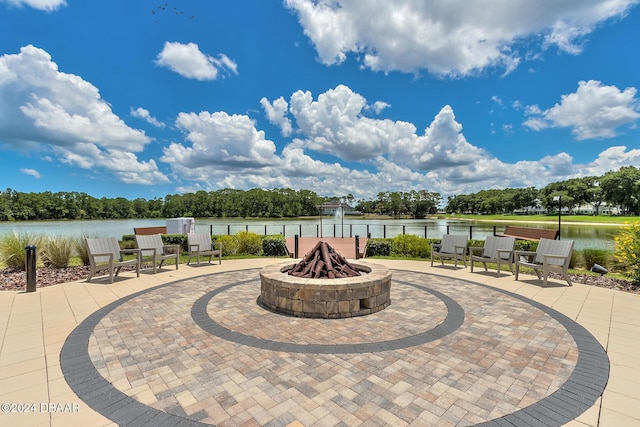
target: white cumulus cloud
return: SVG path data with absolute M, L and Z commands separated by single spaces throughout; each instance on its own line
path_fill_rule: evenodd
M 225 112 L 202 112 L 198 114 L 192 113 L 180 113 L 176 121 L 176 125 L 185 132 L 190 145 L 172 144 L 164 152 L 163 161 L 189 168 L 215 165 L 229 169 L 246 167 L 253 168 L 266 166 L 274 162 L 275 145 L 272 141 L 265 139 L 264 131 L 257 130 L 253 121 L 247 115 L 230 115 Z
M 263 97 L 260 102 L 270 123 L 280 127 L 282 135 L 289 137 L 292 133 L 292 127 L 291 120 L 286 116 L 288 112 L 288 103 L 282 96 L 270 103 L 266 97 Z
M 1 0 L 7 3 L 16 6 L 28 6 L 32 8 L 49 12 L 54 11 L 63 6 L 66 6 L 66 0 Z
M 640 149 L 628 149 L 624 146 L 612 146 L 601 152 L 595 160 L 585 165 L 580 171 L 580 176 L 600 176 L 612 170 L 617 170 L 621 167 L 626 166 L 633 166 L 638 167 L 640 164 Z
M 442 169 L 455 166 L 464 166 L 476 162 L 480 159 L 484 159 L 488 156 L 482 149 L 472 145 L 467 141 L 462 133 L 462 125 L 457 122 L 452 108 L 447 105 L 441 109 L 423 135 L 405 139 L 402 144 L 393 145 L 391 151 L 391 158 L 397 162 L 409 165 L 418 170 L 427 170 Z
M 52 151 L 61 161 L 87 169 L 99 167 L 101 171 L 111 172 L 121 179 L 123 172 L 128 174 L 127 182 L 135 181 L 135 176 L 140 176 L 140 183 L 167 182 L 168 178 L 158 170 L 154 161 L 140 162 L 134 153 L 142 151 L 151 140 L 144 132 L 127 126 L 123 120 L 113 113 L 108 103 L 102 99 L 97 88 L 77 75 L 61 72 L 49 54 L 42 49 L 29 45 L 22 48 L 19 54 L 8 54 L 0 56 L 0 139 L 9 146 L 17 150 L 29 148 L 42 152 Z M 126 163 L 113 160 L 122 157 L 128 158 Z
M 149 111 L 141 107 L 136 108 L 131 108 L 131 115 L 134 117 L 139 118 L 155 126 L 161 128 L 163 128 L 167 125 L 151 115 Z
M 375 101 L 369 108 L 373 110 L 376 114 L 380 114 L 383 110 L 390 107 L 390 104 L 387 103 L 382 101 Z
M 199 46 L 194 43 L 165 42 L 163 49 L 157 56 L 156 63 L 160 66 L 168 68 L 184 77 L 203 81 L 218 79 L 220 71 L 225 72 L 230 72 L 237 74 L 237 65 L 229 58 L 223 54 L 219 54 L 218 58 L 206 54 L 200 51 Z
M 527 107 L 526 112 L 529 116 L 524 125 L 534 130 L 540 130 L 551 127 L 558 128 L 570 128 L 576 139 L 580 140 L 600 138 L 610 138 L 616 136 L 618 128 L 625 125 L 632 126 L 640 116 L 639 100 L 636 98 L 637 88 L 627 88 L 622 91 L 614 86 L 606 86 L 597 80 L 580 81 L 576 93 L 562 95 L 560 102 L 546 110 L 542 110 L 536 105 Z
M 29 175 L 37 179 L 39 179 L 41 176 L 39 172 L 37 170 L 29 168 L 21 168 L 20 171 L 21 172 L 27 175 Z
M 519 0 L 500 1 L 492 0 L 453 0 L 438 2 L 415 0 L 368 0 L 285 0 L 285 5 L 296 12 L 301 26 L 316 48 L 320 61 L 327 65 L 340 64 L 350 56 L 372 70 L 387 72 L 397 70 L 404 72 L 428 71 L 436 75 L 455 77 L 470 75 L 495 66 L 509 72 L 519 65 L 524 55 L 519 48 L 519 42 L 529 39 L 539 43 L 538 52 L 555 45 L 562 51 L 575 54 L 580 52 L 583 39 L 601 23 L 614 17 L 624 16 L 637 0 L 564 1 L 546 0 L 539 1 Z
M 322 194 L 352 194 L 372 200 L 381 191 L 396 191 L 425 190 L 439 192 L 445 199 L 448 195 L 471 193 L 490 188 L 541 187 L 551 182 L 587 175 L 600 175 L 621 166 L 640 163 L 640 150 L 615 147 L 605 150 L 593 163 L 577 164 L 570 154 L 562 152 L 552 153 L 539 159 L 507 163 L 499 158 L 500 153 L 491 153 L 467 140 L 451 106 L 445 105 L 434 116 L 423 131 L 418 133 L 413 123 L 373 118 L 367 114 L 374 114 L 365 98 L 343 84 L 314 96 L 308 91 L 298 90 L 291 95 L 289 103 L 282 96 L 273 101 L 262 98 L 261 103 L 268 120 L 281 128 L 284 120 L 291 129 L 292 140 L 278 153 L 274 144 L 248 115 L 233 115 L 223 112 L 180 113 L 175 125 L 184 132 L 185 141 L 173 143 L 164 149 L 161 161 L 167 163 L 185 190 L 231 188 L 281 188 L 306 189 Z M 329 154 L 355 163 L 330 162 L 324 154 Z M 526 108 L 530 112 L 541 111 L 534 108 Z
M 349 161 L 369 159 L 388 151 L 392 143 L 400 143 L 407 138 L 411 138 L 415 131 L 415 127 L 411 124 L 406 122 L 374 119 L 367 117 L 363 114 L 368 102 L 365 98 L 344 85 L 339 85 L 335 89 L 331 89 L 319 95 L 317 100 L 313 100 L 313 95 L 308 91 L 297 91 L 291 96 L 290 111 L 294 118 L 299 131 L 303 135 L 302 139 L 307 148 L 315 151 L 334 155 Z

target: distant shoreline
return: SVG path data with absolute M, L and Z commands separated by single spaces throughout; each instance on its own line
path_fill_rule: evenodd
M 516 223 L 545 224 L 553 224 L 553 221 L 541 221 L 519 220 L 493 219 L 483 219 L 461 218 L 449 218 L 452 220 L 469 221 L 486 222 L 507 223 L 511 222 Z M 630 225 L 623 223 L 614 223 L 592 222 L 573 221 L 569 220 L 562 220 L 561 224 L 578 225 L 586 225 L 609 226 L 620 227 Z

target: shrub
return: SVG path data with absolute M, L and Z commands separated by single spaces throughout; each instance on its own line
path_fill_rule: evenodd
M 470 239 L 469 241 L 468 239 L 468 246 L 471 247 L 484 247 L 485 240 Z
M 430 254 L 430 248 L 428 240 L 414 235 L 398 235 L 392 239 L 391 246 L 391 254 L 396 255 L 417 258 L 427 258 Z
M 389 256 L 391 253 L 391 248 L 392 244 L 391 239 L 374 238 L 367 241 L 366 250 L 366 256 Z
M 25 248 L 30 244 L 34 244 L 36 247 L 36 255 L 37 259 L 41 258 L 42 252 L 42 245 L 43 237 L 24 232 L 14 231 L 14 232 L 6 234 L 0 238 L 0 260 L 6 267 L 24 270 L 26 266 L 26 252 Z
M 43 240 L 43 248 L 42 255 L 44 264 L 56 268 L 65 268 L 69 266 L 69 263 L 74 251 L 75 244 L 74 240 L 68 237 L 50 237 Z
M 133 240 L 129 239 L 125 239 L 126 236 L 123 236 L 123 240 L 119 241 L 119 245 L 121 249 L 132 249 L 136 248 L 136 244 L 135 237 Z
M 615 258 L 626 266 L 626 274 L 632 281 L 636 285 L 640 285 L 640 221 L 624 228 L 614 237 L 615 243 Z
M 223 235 L 215 239 L 222 244 L 223 248 L 223 255 L 234 255 L 238 254 L 238 250 L 239 246 L 238 244 L 238 240 L 235 235 Z
M 538 245 L 538 241 L 524 240 L 515 240 L 514 250 L 519 251 L 536 251 Z
M 590 269 L 594 264 L 598 264 L 608 269 L 610 252 L 604 249 L 594 249 L 588 248 L 586 249 L 582 250 L 582 256 L 584 260 L 585 266 L 586 269 Z
M 242 231 L 236 234 L 236 238 L 238 243 L 238 247 L 237 254 L 256 255 L 260 255 L 262 248 L 262 238 L 257 234 L 252 232 Z
M 188 251 L 188 243 L 187 236 L 183 234 L 163 234 L 161 237 L 165 245 L 179 245 L 182 251 Z
M 267 235 L 262 238 L 262 249 L 265 256 L 283 256 L 287 255 L 286 240 L 284 236 L 279 234 L 277 235 Z

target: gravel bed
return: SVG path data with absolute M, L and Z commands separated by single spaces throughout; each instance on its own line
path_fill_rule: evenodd
M 45 287 L 68 282 L 87 279 L 90 271 L 90 266 L 75 266 L 60 269 L 50 268 L 38 268 L 36 274 L 36 288 Z M 13 290 L 11 291 L 26 290 L 26 272 L 22 270 L 7 268 L 0 271 L 0 291 Z M 123 267 L 122 271 L 127 270 L 127 267 Z M 98 276 L 103 273 L 98 272 Z

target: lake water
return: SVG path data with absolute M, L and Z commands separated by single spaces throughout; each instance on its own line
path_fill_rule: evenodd
M 267 220 L 227 219 L 196 219 L 196 231 L 217 234 L 235 234 L 240 231 L 248 231 L 260 234 L 283 234 L 287 237 L 292 237 L 297 234 L 303 237 L 326 236 L 346 237 L 358 235 L 365 237 L 368 233 L 373 237 L 393 237 L 400 234 L 413 234 L 422 237 L 439 238 L 448 231 L 454 234 L 466 234 L 481 240 L 492 234 L 495 226 L 498 233 L 502 232 L 507 224 L 496 222 L 460 221 L 429 219 L 411 220 L 412 219 L 390 220 L 363 219 L 352 217 L 323 217 L 321 223 L 319 219 Z M 0 222 L 0 236 L 15 230 L 36 235 L 87 236 L 114 236 L 119 238 L 126 234 L 133 234 L 133 227 L 165 226 L 167 222 L 163 219 L 130 219 L 124 220 L 33 221 L 17 222 Z M 569 224 L 561 223 L 561 238 L 575 240 L 577 249 L 591 248 L 598 249 L 612 249 L 614 236 L 619 232 L 620 226 L 606 226 L 586 224 Z M 557 223 L 536 224 L 526 223 L 508 223 L 514 225 L 541 228 L 557 229 Z

